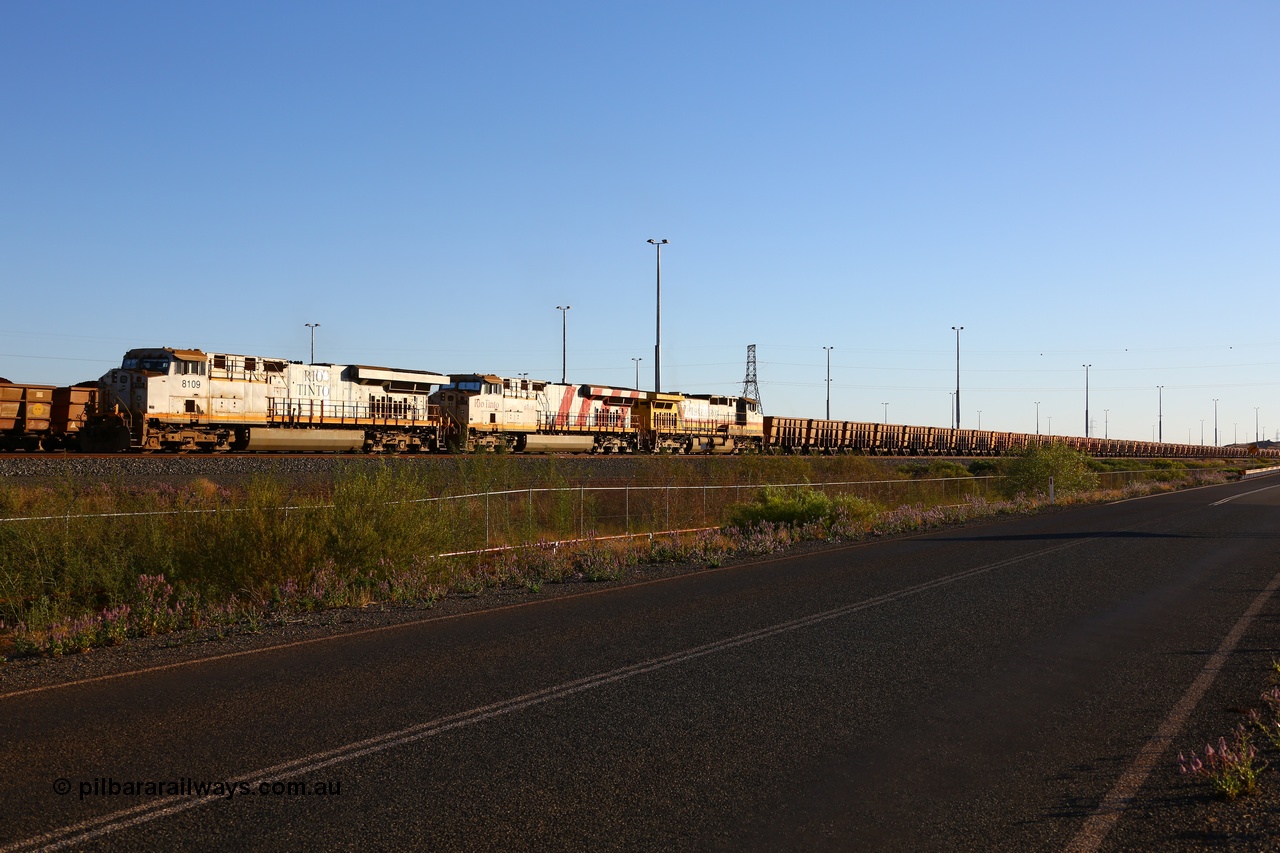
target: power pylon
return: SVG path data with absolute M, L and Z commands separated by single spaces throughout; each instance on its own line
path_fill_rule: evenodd
M 760 405 L 760 392 L 757 374 L 756 345 L 751 343 L 747 348 L 746 372 L 743 385 L 743 396 L 754 400 Z M 761 404 L 759 411 L 763 411 Z

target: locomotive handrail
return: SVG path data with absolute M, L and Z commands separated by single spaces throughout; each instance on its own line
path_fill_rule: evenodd
M 433 422 L 432 415 L 434 409 L 438 419 L 440 408 L 428 403 L 424 419 L 421 407 L 396 400 L 372 402 L 338 401 L 273 397 L 267 397 L 267 420 L 272 423 L 355 423 L 362 421 L 416 425 L 420 423 L 429 424 Z

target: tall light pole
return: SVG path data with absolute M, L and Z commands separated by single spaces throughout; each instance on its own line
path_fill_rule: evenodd
M 1051 439 L 1053 434 L 1052 431 L 1052 417 L 1047 415 L 1048 429 L 1048 434 Z
M 1036 411 L 1036 435 L 1039 436 L 1040 434 L 1040 430 L 1039 409 L 1040 401 L 1035 401 Z
M 1218 405 L 1219 399 L 1214 397 L 1214 445 L 1219 447 L 1218 418 Z
M 1201 429 L 1201 438 L 1200 443 L 1202 447 L 1204 444 L 1204 419 L 1200 419 Z
M 647 239 L 648 243 L 654 245 L 656 249 L 656 327 L 655 350 L 655 384 L 654 389 L 655 393 L 661 392 L 661 384 L 660 365 L 661 359 L 661 247 L 670 241 L 663 239 Z
M 956 429 L 955 422 L 954 392 L 948 392 L 949 396 L 949 422 L 952 429 Z
M 1163 441 L 1162 428 L 1162 392 L 1163 386 L 1157 386 L 1158 394 L 1158 441 L 1162 443 Z
M 1258 426 L 1258 417 L 1259 407 L 1255 407 L 1255 445 L 1260 439 L 1260 432 Z
M 827 372 L 826 379 L 826 419 L 830 421 L 830 351 L 834 349 L 834 346 L 824 346 L 823 348 L 826 352 L 826 368 Z
M 1089 369 L 1092 364 L 1083 364 L 1086 371 L 1086 385 L 1085 389 L 1086 393 L 1085 404 L 1085 430 L 1084 435 L 1087 439 L 1090 433 L 1089 416 Z
M 1104 409 L 1104 438 L 1109 440 L 1109 409 Z
M 981 418 L 982 410 L 976 410 L 978 415 L 977 422 L 977 428 L 980 432 L 982 428 L 981 425 Z
M 635 386 L 636 390 L 639 390 L 639 364 L 643 357 L 632 357 L 632 360 L 635 366 Z
M 883 402 L 882 405 L 884 408 L 884 414 L 883 423 L 887 426 L 887 410 L 888 402 Z
M 955 404 L 955 414 L 956 428 L 960 428 L 961 418 L 960 391 L 960 332 L 965 328 L 961 326 L 953 326 L 952 328 L 956 333 L 956 381 Z
M 567 304 L 563 306 L 556 306 L 556 310 L 561 310 L 562 314 L 562 377 L 561 384 L 567 384 L 567 311 L 571 309 L 571 306 Z
M 306 323 L 305 326 L 309 328 L 311 344 L 310 349 L 310 364 L 315 364 L 314 353 L 314 348 L 315 328 L 318 328 L 322 324 L 316 323 Z

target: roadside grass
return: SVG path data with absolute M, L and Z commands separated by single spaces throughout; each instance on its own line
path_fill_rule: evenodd
M 1226 800 L 1257 793 L 1263 773 L 1280 762 L 1280 661 L 1273 660 L 1269 687 L 1260 695 L 1261 707 L 1249 710 L 1245 722 L 1237 724 L 1229 736 L 1220 736 L 1217 746 L 1207 743 L 1201 753 L 1194 750 L 1178 753 L 1179 772 L 1206 784 L 1214 795 Z
M 664 457 L 635 460 L 625 481 L 569 482 L 565 465 L 552 457 L 533 474 L 506 454 L 456 458 L 436 466 L 353 465 L 316 484 L 276 474 L 255 477 L 233 488 L 200 478 L 183 485 L 145 485 L 114 481 L 85 486 L 68 481 L 40 488 L 0 484 L 0 518 L 39 518 L 35 521 L 0 523 L 0 645 L 9 656 L 70 654 L 177 630 L 254 630 L 265 620 L 322 609 L 380 604 L 428 606 L 447 595 L 477 595 L 495 587 L 539 591 L 548 583 L 620 580 L 642 564 L 680 563 L 714 566 L 734 557 L 773 553 L 801 541 L 846 541 L 922 530 L 996 515 L 1032 513 L 1046 504 L 1036 491 L 1002 495 L 989 479 L 990 460 L 974 462 L 981 475 L 938 480 L 961 466 L 953 462 L 916 467 L 859 457 L 744 457 L 695 466 Z M 1175 480 L 1158 477 L 1108 490 L 1059 494 L 1057 503 L 1099 501 L 1225 479 L 1220 468 L 1183 470 Z M 770 482 L 844 485 L 762 486 Z

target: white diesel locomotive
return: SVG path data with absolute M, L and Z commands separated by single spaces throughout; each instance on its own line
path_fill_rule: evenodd
M 433 388 L 449 382 L 448 376 L 428 372 L 356 365 L 306 364 L 280 359 L 167 348 L 130 349 L 120 365 L 100 378 L 95 413 L 80 435 L 82 449 L 97 453 L 121 450 L 226 450 L 413 451 L 437 449 L 439 417 L 428 398 Z
M 474 374 L 448 376 L 431 372 L 356 365 L 308 364 L 278 359 L 169 348 L 130 349 L 120 366 L 99 379 L 96 408 L 81 433 L 81 448 L 95 453 L 128 450 L 206 450 L 379 451 L 506 450 L 517 452 L 635 452 L 730 453 L 761 448 L 765 432 L 758 403 L 744 397 L 668 394 L 590 385 L 575 385 Z

